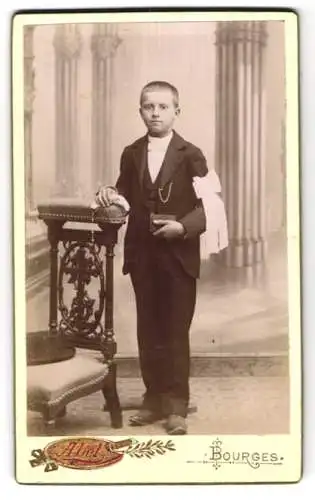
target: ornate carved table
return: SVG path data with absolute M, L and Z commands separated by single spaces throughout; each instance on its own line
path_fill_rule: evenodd
M 114 359 L 117 347 L 114 334 L 113 319 L 113 302 L 114 280 L 113 270 L 114 248 L 117 242 L 118 230 L 124 223 L 127 215 L 122 207 L 115 205 L 105 208 L 93 209 L 75 200 L 54 200 L 56 201 L 38 206 L 39 217 L 47 224 L 50 250 L 49 324 L 47 331 L 33 332 L 28 335 L 28 408 L 42 413 L 47 424 L 54 422 L 55 418 L 64 414 L 67 403 L 97 390 L 102 389 L 111 418 L 112 426 L 121 427 L 122 423 L 121 410 L 116 388 L 116 367 Z M 90 379 L 85 370 L 92 358 L 81 358 L 81 365 L 78 361 L 75 375 L 69 364 L 77 357 L 78 348 L 83 352 L 87 350 L 102 353 L 103 371 L 98 359 L 98 365 L 92 367 Z M 62 379 L 62 369 L 68 363 L 67 371 Z M 84 371 L 84 377 L 80 371 L 80 365 Z M 54 379 L 60 377 L 59 383 Z

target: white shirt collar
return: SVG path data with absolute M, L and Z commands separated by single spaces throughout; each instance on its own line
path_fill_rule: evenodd
M 166 151 L 174 133 L 173 130 L 166 136 L 164 137 L 156 137 L 148 135 L 148 149 L 151 150 L 162 150 Z

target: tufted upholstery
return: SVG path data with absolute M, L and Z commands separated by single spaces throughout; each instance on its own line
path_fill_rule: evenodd
M 108 365 L 103 363 L 103 355 L 99 352 L 78 349 L 76 355 L 69 360 L 53 363 L 28 367 L 27 374 L 28 379 L 27 383 L 28 389 L 27 395 L 28 403 L 28 409 L 35 411 L 42 411 L 46 408 L 54 414 L 53 407 L 55 407 L 57 412 L 69 402 L 83 396 L 102 388 L 105 378 L 108 374 Z

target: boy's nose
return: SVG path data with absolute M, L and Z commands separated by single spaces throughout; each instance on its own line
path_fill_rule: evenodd
M 155 108 L 153 108 L 152 116 L 153 115 L 154 116 L 158 116 L 159 114 L 159 108 L 157 107 Z

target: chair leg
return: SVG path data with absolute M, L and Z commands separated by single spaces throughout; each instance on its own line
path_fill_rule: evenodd
M 55 433 L 56 419 L 56 418 L 51 415 L 49 411 L 50 410 L 47 410 L 43 412 L 43 418 L 45 430 L 47 435 L 52 435 Z
M 54 420 L 44 421 L 45 430 L 47 435 L 54 435 L 55 433 L 56 427 L 56 423 L 55 419 L 52 419 Z
M 63 407 L 57 415 L 56 418 L 59 418 L 57 419 L 65 417 L 67 412 L 66 407 L 67 406 Z
M 119 399 L 117 391 L 117 383 L 116 385 L 117 377 L 116 373 L 118 368 L 114 362 L 110 364 L 108 376 L 106 377 L 105 384 L 102 390 L 106 403 L 103 410 L 108 410 L 110 414 L 111 424 L 112 428 L 120 428 L 123 426 L 122 413 Z

